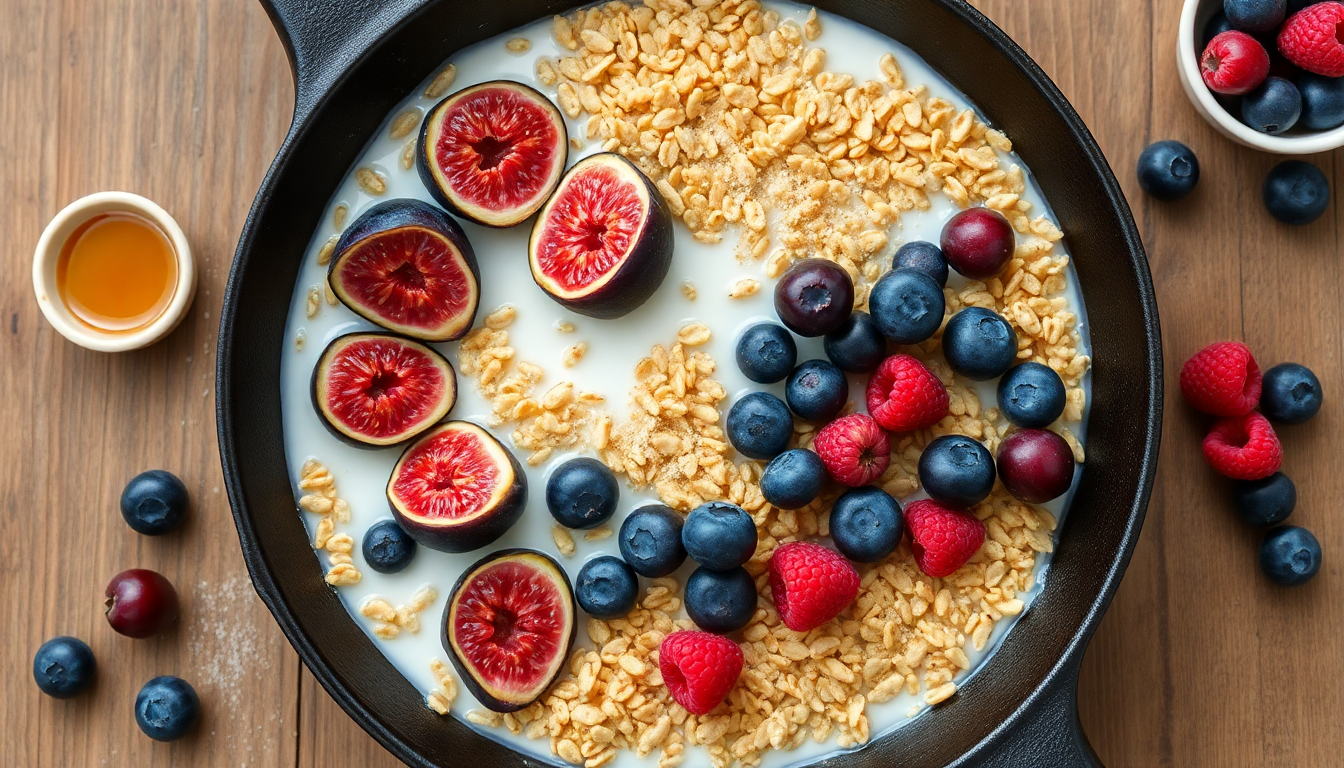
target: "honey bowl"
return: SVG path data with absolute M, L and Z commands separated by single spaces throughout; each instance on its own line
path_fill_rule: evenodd
M 145 347 L 164 337 L 180 323 L 195 296 L 196 280 L 194 261 L 186 237 L 170 214 L 154 202 L 133 193 L 111 191 L 92 194 L 70 203 L 51 220 L 39 240 L 33 262 L 34 289 L 40 306 L 48 322 L 69 341 L 94 351 L 117 352 Z

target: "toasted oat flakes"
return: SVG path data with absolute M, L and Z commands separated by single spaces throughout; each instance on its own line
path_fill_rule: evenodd
M 422 116 L 422 112 L 419 107 L 411 107 L 394 118 L 389 129 L 389 134 L 392 139 L 399 140 L 409 136 L 419 125 Z
M 448 64 L 436 75 L 424 91 L 424 96 L 431 99 L 438 99 L 445 95 L 451 87 L 456 77 L 456 67 L 452 64 Z
M 506 49 L 511 53 L 517 54 L 521 55 L 529 51 L 532 46 L 530 41 L 525 38 L 513 38 L 506 42 Z
M 361 190 L 370 195 L 376 197 L 385 194 L 386 190 L 386 180 L 377 172 L 369 168 L 361 167 L 355 171 L 355 177 L 358 185 Z
M 314 459 L 308 459 L 301 468 L 297 485 L 299 489 L 306 492 L 299 500 L 299 507 L 304 511 L 321 516 L 315 530 L 313 545 L 315 549 L 327 551 L 331 567 L 324 579 L 333 586 L 347 586 L 359 583 L 363 575 L 353 566 L 350 554 L 353 549 L 353 539 L 347 534 L 336 534 L 335 523 L 347 523 L 351 519 L 348 503 L 337 495 L 334 477 L 326 466 Z
M 349 210 L 348 206 L 342 203 L 336 206 L 333 212 L 333 225 L 335 229 L 339 231 L 344 229 Z M 319 260 L 319 264 L 324 263 Z
M 689 279 L 684 281 L 681 286 L 681 292 L 686 299 L 693 301 L 698 297 L 698 292 L 693 282 Z
M 742 278 L 733 283 L 729 291 L 729 297 L 733 299 L 745 298 L 756 294 L 761 287 L 759 281 L 749 278 Z
M 565 349 L 562 356 L 562 363 L 564 367 L 569 368 L 573 367 L 579 363 L 586 353 L 588 346 L 586 342 L 580 342 Z
M 319 250 L 316 261 L 319 266 L 327 266 L 333 256 L 336 245 L 339 240 L 339 234 L 331 236 L 322 246 Z M 340 215 L 335 218 L 343 222 L 344 218 L 343 210 L 345 206 L 338 206 L 337 211 Z

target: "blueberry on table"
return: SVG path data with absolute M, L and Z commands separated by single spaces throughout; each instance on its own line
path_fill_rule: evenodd
M 1021 428 L 1044 428 L 1062 416 L 1066 403 L 1066 392 L 1063 382 L 1054 370 L 1043 364 L 1029 361 L 1012 368 L 1001 377 L 997 389 L 997 400 L 1000 410 L 1011 423 Z
M 926 273 L 942 286 L 946 285 L 949 275 L 949 265 L 942 251 L 936 244 L 925 241 L 913 241 L 904 244 L 897 250 L 893 258 L 892 269 L 913 269 Z
M 739 337 L 736 349 L 736 360 L 739 368 L 750 381 L 767 384 L 782 381 L 797 363 L 797 350 L 795 341 L 787 329 L 774 323 L 761 323 L 747 328 Z
M 852 312 L 855 294 L 853 282 L 848 272 L 836 263 L 823 258 L 808 258 L 795 263 L 780 278 L 775 287 L 774 307 L 782 323 L 799 336 L 818 337 L 836 330 Z
M 917 269 L 904 268 L 892 270 L 881 277 L 872 287 L 869 298 L 869 310 L 879 329 L 886 338 L 897 344 L 915 344 L 931 338 L 941 325 L 946 304 L 942 288 L 934 278 Z
M 820 457 L 815 452 L 804 449 L 794 449 L 785 452 L 771 460 L 764 468 L 760 483 L 762 495 L 769 504 L 781 509 L 798 509 L 810 504 L 820 494 L 826 475 L 826 468 Z
M 597 527 L 608 521 L 614 513 L 619 500 L 619 486 L 613 473 L 605 464 L 593 458 L 583 457 L 566 461 L 554 470 L 547 482 L 545 494 L 546 505 L 554 519 L 562 525 L 574 529 L 588 529 Z
M 618 544 L 622 557 L 638 574 L 650 578 L 657 578 L 669 575 L 678 569 L 686 559 L 686 551 L 682 543 L 683 517 L 674 510 L 662 504 L 651 504 L 639 508 L 630 513 L 622 523 L 618 536 Z
M 1197 158 L 1191 149 L 1182 143 L 1174 140 L 1164 140 L 1148 145 L 1140 155 L 1137 165 L 1137 175 L 1140 186 L 1148 195 L 1157 199 L 1169 201 L 1183 198 L 1193 190 L 1199 181 L 1200 167 Z
M 1303 584 L 1312 579 L 1320 568 L 1322 557 L 1321 547 L 1315 536 L 1308 530 L 1295 526 L 1280 526 L 1267 532 L 1262 542 L 1259 556 L 1261 568 L 1269 579 L 1278 585 L 1295 586 Z
M 765 392 L 752 392 L 738 400 L 730 409 L 726 421 L 726 427 L 729 440 L 738 451 L 749 458 L 765 460 L 773 458 L 785 450 L 792 435 L 793 427 L 792 417 L 786 404 L 775 396 Z
M 722 572 L 701 567 L 693 572 L 686 582 L 684 602 L 687 614 L 699 628 L 708 632 L 723 634 L 735 631 L 749 623 L 757 608 L 757 593 L 754 580 L 744 568 L 736 567 Z
M 1302 112 L 1299 124 L 1304 128 L 1314 131 L 1325 131 L 1344 125 L 1344 77 L 1332 78 L 1305 72 L 1295 81 L 1302 98 Z
M 1316 166 L 1301 160 L 1287 160 L 1276 165 L 1267 175 L 1263 188 L 1264 205 L 1273 217 L 1289 225 L 1306 225 L 1318 219 L 1329 206 L 1330 188 L 1328 180 Z
M 154 536 L 169 532 L 179 527 L 185 519 L 189 506 L 188 490 L 179 478 L 165 470 L 149 470 L 134 477 L 124 488 L 120 501 L 121 512 L 128 525 L 138 533 Z
M 989 451 L 977 441 L 962 435 L 945 435 L 930 442 L 921 454 L 918 463 L 918 472 L 921 484 L 929 496 L 944 507 L 961 510 L 971 507 L 987 497 L 992 489 L 996 478 L 995 461 Z
M 1300 93 L 1293 83 L 1283 78 L 1271 76 L 1255 89 L 1243 96 L 1241 110 L 1243 122 L 1259 132 L 1275 135 L 1284 133 L 1296 124 L 1301 114 L 1303 101 Z
M 1294 482 L 1280 471 L 1259 480 L 1233 480 L 1232 489 L 1234 507 L 1238 516 L 1244 523 L 1254 526 L 1266 526 L 1278 524 L 1288 518 L 1296 505 L 1296 491 Z
M 870 373 L 878 368 L 886 355 L 886 340 L 870 314 L 856 310 L 839 328 L 825 336 L 823 344 L 825 353 L 830 360 L 843 371 L 857 373 Z
M 610 556 L 602 556 L 587 561 L 580 570 L 575 581 L 575 597 L 581 608 L 595 618 L 608 619 L 623 617 L 634 608 L 638 594 L 638 580 L 634 569 L 621 559 Z
M 1316 415 L 1322 405 L 1322 393 L 1320 381 L 1311 370 L 1299 364 L 1283 363 L 1271 368 L 1263 374 L 1260 407 L 1265 416 L 1275 421 L 1287 424 L 1298 424 L 1306 422 Z
M 67 636 L 58 636 L 47 641 L 38 649 L 33 659 L 33 674 L 36 684 L 43 693 L 58 699 L 71 698 L 87 690 L 94 681 L 96 670 L 96 660 L 90 647 L 80 639 Z
M 848 400 L 849 388 L 844 372 L 833 363 L 823 360 L 810 360 L 799 365 L 788 377 L 785 390 L 786 401 L 790 409 L 801 418 L 819 422 L 829 421 L 841 412 Z
M 1224 0 L 1223 9 L 1232 27 L 1245 32 L 1256 34 L 1273 31 L 1283 22 L 1287 11 L 1287 0 Z
M 399 572 L 407 567 L 417 553 L 417 543 L 395 520 L 385 519 L 374 524 L 365 533 L 361 546 L 363 556 L 367 564 L 376 572 L 389 574 Z
M 194 688 L 184 680 L 173 676 L 161 676 L 151 680 L 142 687 L 135 701 L 135 719 L 141 730 L 152 739 L 166 742 L 176 740 L 187 734 L 199 719 L 201 707 L 200 700 Z
M 835 501 L 830 517 L 829 525 L 831 536 L 839 552 L 850 560 L 858 562 L 878 562 L 894 551 L 899 542 L 904 524 L 902 510 L 897 500 L 880 488 L 867 486 L 848 490 Z
M 991 310 L 979 307 L 968 307 L 953 315 L 944 329 L 942 343 L 945 357 L 952 370 L 974 381 L 986 381 L 1004 374 L 1016 359 L 1018 349 L 1016 333 L 1006 320 Z
M 754 555 L 757 544 L 757 531 L 752 517 L 742 508 L 730 503 L 717 501 L 703 504 L 689 514 L 682 529 L 682 543 L 688 556 L 704 568 L 711 570 L 726 571 L 745 564 Z

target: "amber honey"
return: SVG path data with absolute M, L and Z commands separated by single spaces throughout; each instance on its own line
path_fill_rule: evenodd
M 166 234 L 152 221 L 138 214 L 118 212 L 95 216 L 78 227 L 63 244 L 57 263 L 57 288 L 62 301 L 76 317 L 93 328 L 105 331 L 131 331 L 146 325 L 163 313 L 173 297 L 178 276 L 175 252 Z

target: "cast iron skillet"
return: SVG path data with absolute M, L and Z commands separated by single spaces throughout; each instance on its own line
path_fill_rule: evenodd
M 994 655 L 950 701 L 868 748 L 824 763 L 837 768 L 962 766 L 1067 766 L 1100 765 L 1078 724 L 1075 689 L 1080 658 L 1122 575 L 1140 531 L 1157 457 L 1161 415 L 1161 361 L 1158 318 L 1145 253 L 1121 191 L 1094 140 L 1063 96 L 1026 54 L 987 19 L 960 0 L 817 0 L 818 7 L 855 19 L 908 45 L 976 102 L 993 123 L 1005 129 L 1049 196 L 1075 258 L 1091 324 L 1095 373 L 1086 467 L 1043 592 Z M 564 0 L 262 0 L 288 50 L 297 85 L 293 125 L 262 185 L 243 231 L 226 290 L 218 353 L 218 428 L 225 479 L 245 558 L 260 596 L 317 679 L 352 717 L 396 756 L 413 766 L 537 764 L 430 711 L 421 696 L 382 656 L 323 581 L 292 496 L 282 440 L 279 381 L 287 312 L 300 261 L 330 195 L 392 107 L 457 49 L 578 4 Z

